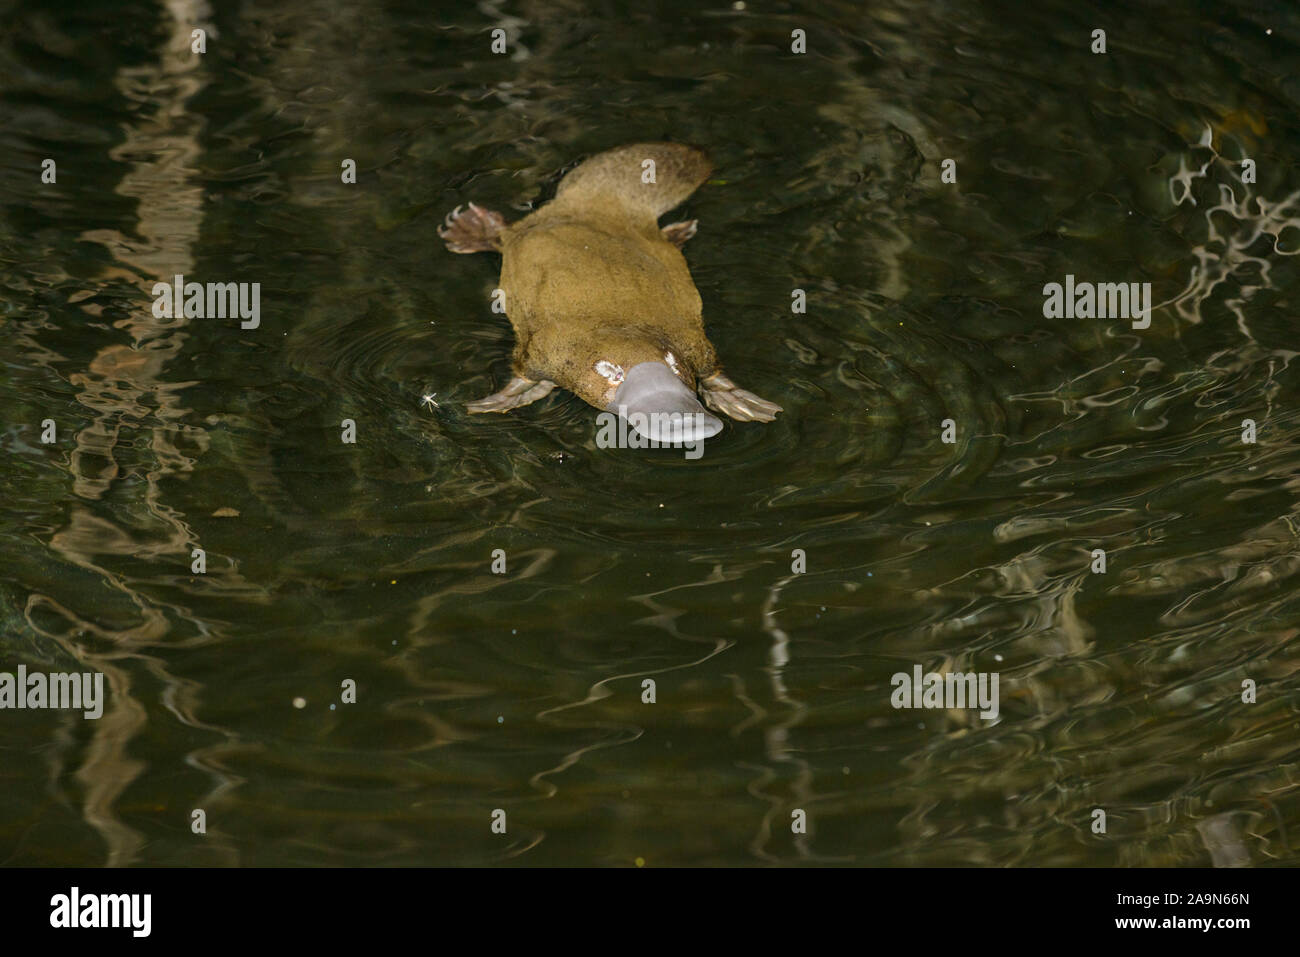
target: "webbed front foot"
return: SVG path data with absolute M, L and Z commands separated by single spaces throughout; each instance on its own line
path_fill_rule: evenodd
M 507 412 L 515 408 L 529 404 L 546 396 L 555 388 L 555 383 L 548 380 L 532 380 L 527 378 L 516 376 L 501 390 L 482 399 L 467 403 L 466 408 L 471 413 Z
M 783 411 L 782 407 L 740 388 L 719 370 L 700 381 L 700 391 L 706 405 L 713 409 L 739 421 L 773 421 L 777 412 Z
M 449 251 L 459 253 L 472 253 L 484 251 L 501 251 L 500 233 L 506 228 L 506 222 L 500 214 L 470 202 L 467 208 L 457 207 L 446 218 L 443 226 L 438 228 L 438 235 L 443 238 Z

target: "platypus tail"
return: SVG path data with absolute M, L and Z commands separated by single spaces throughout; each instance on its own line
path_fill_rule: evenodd
M 700 186 L 712 171 L 711 163 L 701 151 L 685 145 L 670 143 L 629 144 L 598 154 L 583 162 L 564 177 L 557 190 L 556 200 L 618 204 L 655 219 L 680 204 Z

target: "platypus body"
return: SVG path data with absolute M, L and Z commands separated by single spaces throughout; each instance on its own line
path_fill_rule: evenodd
M 505 412 L 544 397 L 557 386 L 569 390 L 594 407 L 623 415 L 643 437 L 667 444 L 691 442 L 718 434 L 723 424 L 698 403 L 697 389 L 709 407 L 736 420 L 771 421 L 782 408 L 738 387 L 724 375 L 703 329 L 701 300 L 679 248 L 696 232 L 696 220 L 659 227 L 658 218 L 687 199 L 712 171 L 701 151 L 673 143 L 627 145 L 590 158 L 563 177 L 555 199 L 513 224 L 473 203 L 452 212 L 439 232 L 452 252 L 500 251 L 503 257 L 500 281 L 506 313 L 515 331 L 514 378 L 499 392 L 467 405 L 470 413 Z

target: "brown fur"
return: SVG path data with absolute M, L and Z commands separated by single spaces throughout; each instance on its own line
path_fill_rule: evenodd
M 627 370 L 644 361 L 665 361 L 665 353 L 673 354 L 680 378 L 694 391 L 698 379 L 717 371 L 716 355 L 703 330 L 701 300 L 680 250 L 661 233 L 656 218 L 687 198 L 710 173 L 710 164 L 700 151 L 676 144 L 636 144 L 597 155 L 570 172 L 561 183 L 554 200 L 501 232 L 502 268 L 500 278 L 507 313 L 517 336 L 514 360 L 516 374 L 534 380 L 551 380 L 599 409 L 608 406 L 618 385 L 595 371 L 602 360 Z M 657 183 L 642 184 L 642 161 L 654 159 Z

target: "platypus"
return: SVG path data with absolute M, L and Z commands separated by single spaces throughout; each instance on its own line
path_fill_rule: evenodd
M 723 422 L 703 409 L 696 396 L 697 388 L 708 406 L 736 420 L 771 421 L 782 408 L 738 387 L 723 373 L 703 328 L 701 299 L 679 248 L 697 231 L 696 219 L 659 227 L 657 218 L 686 200 L 711 173 L 711 164 L 701 151 L 678 143 L 633 144 L 603 152 L 581 163 L 561 180 L 554 199 L 513 224 L 472 202 L 449 213 L 439 233 L 453 253 L 500 251 L 503 258 L 499 284 L 516 338 L 512 380 L 500 391 L 466 405 L 470 413 L 505 412 L 547 396 L 558 384 L 598 409 L 619 413 L 644 437 L 664 444 L 689 443 L 718 434 Z

